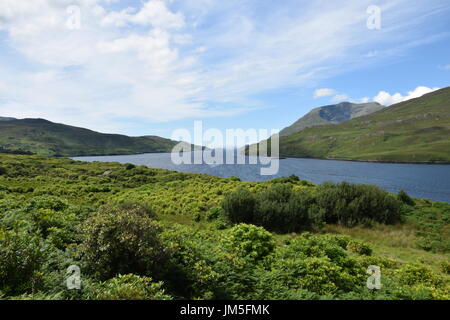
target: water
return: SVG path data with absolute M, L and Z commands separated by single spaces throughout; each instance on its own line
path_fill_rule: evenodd
M 280 169 L 277 175 L 271 176 L 260 176 L 260 169 L 263 165 L 237 165 L 210 165 L 206 164 L 176 165 L 172 162 L 170 153 L 154 154 L 80 157 L 72 158 L 76 160 L 129 163 L 137 165 L 145 165 L 152 168 L 159 168 L 183 172 L 201 173 L 224 177 L 236 176 L 245 181 L 262 181 L 294 174 L 302 179 L 318 184 L 328 181 L 338 182 L 343 181 L 365 184 L 377 185 L 387 191 L 395 193 L 402 189 L 412 196 L 418 198 L 425 198 L 433 200 L 450 202 L 450 165 L 406 164 L 375 163 L 308 159 L 298 159 L 290 158 L 280 160 Z

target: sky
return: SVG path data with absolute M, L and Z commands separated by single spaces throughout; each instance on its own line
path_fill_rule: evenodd
M 0 0 L 0 115 L 21 118 L 41 118 L 107 133 L 119 133 L 133 136 L 157 135 L 169 138 L 176 129 L 185 128 L 192 131 L 195 119 L 203 121 L 203 127 L 222 130 L 238 128 L 283 129 L 315 107 L 346 101 L 359 103 L 375 101 L 388 106 L 450 85 L 450 2 L 446 0 L 348 0 L 344 1 L 260 0 L 27 0 Z

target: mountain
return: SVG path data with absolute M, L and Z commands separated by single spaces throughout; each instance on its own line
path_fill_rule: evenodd
M 8 121 L 17 120 L 17 119 L 10 117 L 0 117 L 0 121 Z
M 312 110 L 293 124 L 280 132 L 280 136 L 287 136 L 301 131 L 307 128 L 315 126 L 343 122 L 358 117 L 370 114 L 380 110 L 385 107 L 376 102 L 370 103 L 356 104 L 347 102 L 343 102 L 338 104 L 319 107 Z
M 15 153 L 35 154 L 47 156 L 72 156 L 95 155 L 130 154 L 143 153 L 171 152 L 172 149 L 178 142 L 155 136 L 131 137 L 115 134 L 105 134 L 85 129 L 62 124 L 55 123 L 42 119 L 10 119 L 10 120 L 0 120 L 0 152 Z
M 414 99 L 393 105 L 371 114 L 336 124 L 318 126 L 307 128 L 300 132 L 280 137 L 280 157 L 306 157 L 337 159 L 345 159 L 371 161 L 406 162 L 450 162 L 450 86 Z

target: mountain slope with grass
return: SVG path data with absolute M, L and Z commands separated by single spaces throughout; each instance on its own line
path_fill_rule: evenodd
M 380 110 L 385 107 L 376 102 L 370 103 L 356 104 L 348 102 L 343 102 L 338 104 L 324 106 L 316 108 L 312 110 L 293 124 L 280 132 L 280 136 L 287 136 L 301 131 L 307 128 L 316 126 L 342 122 L 362 116 L 367 115 Z
M 9 153 L 28 153 L 47 156 L 72 156 L 95 155 L 130 154 L 143 153 L 171 152 L 172 149 L 178 142 L 155 136 L 129 137 L 129 136 L 114 134 L 105 134 L 82 128 L 61 124 L 55 123 L 42 119 L 25 119 L 1 118 L 0 125 L 0 152 Z
M 450 162 L 450 86 L 420 97 L 390 106 L 371 114 L 337 124 L 318 126 L 305 129 L 298 133 L 280 137 L 280 155 L 284 157 L 305 157 L 332 159 L 343 159 L 369 161 L 407 162 Z

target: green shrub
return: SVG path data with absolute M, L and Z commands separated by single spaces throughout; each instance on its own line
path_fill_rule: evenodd
M 18 233 L 14 231 L 10 231 L 2 232 L 0 228 L 0 290 L 9 295 L 26 293 L 35 290 L 41 277 L 39 271 L 46 256 L 47 247 L 38 236 L 31 235 L 24 233 Z
M 108 279 L 120 274 L 133 273 L 144 276 L 153 276 L 157 275 L 167 257 L 166 250 L 159 239 L 160 227 L 149 217 L 145 214 L 146 210 L 135 208 L 128 209 L 113 207 L 103 207 L 98 214 L 87 220 L 82 226 L 83 236 L 83 242 L 80 248 L 80 253 L 87 270 L 101 279 Z
M 386 224 L 392 224 L 400 221 L 401 215 L 401 203 L 391 195 L 378 187 L 370 185 L 361 185 L 342 182 L 337 184 L 331 183 L 325 183 L 320 186 L 317 191 L 317 204 L 324 209 L 325 219 L 327 223 L 341 224 L 349 227 L 359 224 L 364 224 L 370 221 L 374 221 Z
M 165 293 L 166 292 L 162 289 L 163 283 L 161 282 L 156 283 L 149 277 L 142 277 L 132 274 L 125 275 L 119 275 L 116 277 L 99 284 L 90 289 L 85 298 L 96 300 L 172 300 L 171 296 Z
M 210 221 L 216 220 L 225 215 L 224 211 L 222 208 L 218 207 L 214 207 L 207 211 L 205 215 L 207 220 Z
M 372 250 L 371 246 L 367 244 L 360 241 L 354 240 L 353 240 L 348 243 L 347 248 L 350 251 L 356 253 L 360 255 L 364 255 L 368 256 L 372 255 L 373 250 Z
M 253 221 L 253 217 L 256 205 L 256 200 L 254 196 L 250 191 L 245 188 L 239 188 L 238 190 L 230 194 L 225 197 L 222 203 L 222 207 L 225 213 L 230 220 L 234 223 L 250 223 Z
M 443 273 L 450 275 L 450 262 L 444 261 L 439 265 L 441 265 L 441 269 Z
M 400 190 L 397 194 L 397 199 L 399 200 L 403 203 L 407 205 L 414 206 L 415 204 L 414 200 L 403 190 Z
M 271 233 L 270 233 L 263 228 L 247 224 L 239 224 L 227 231 L 223 240 L 225 247 L 232 251 L 233 251 L 244 257 L 248 257 L 256 262 L 262 261 L 264 259 L 272 253 L 275 247 L 275 242 Z
M 68 206 L 67 202 L 55 196 L 45 195 L 44 196 L 36 197 L 32 199 L 26 209 L 29 212 L 40 209 L 45 209 L 52 210 L 58 212 L 62 211 L 68 208 Z
M 444 283 L 444 279 L 436 273 L 430 268 L 424 265 L 418 264 L 406 264 L 405 266 L 394 272 L 398 278 L 400 283 L 406 285 L 412 286 L 420 284 L 423 284 L 435 287 L 438 286 L 438 287 Z
M 7 173 L 7 172 L 6 168 L 2 167 L 0 167 L 0 176 L 8 174 Z
M 282 184 L 278 183 L 273 185 L 266 190 L 259 193 L 255 196 L 246 189 L 241 189 L 225 197 L 222 205 L 224 210 L 231 222 L 238 223 L 251 223 L 266 228 L 267 230 L 284 233 L 289 232 L 297 232 L 307 230 L 315 230 L 320 228 L 323 223 L 323 217 L 324 211 L 316 205 L 314 196 L 311 193 L 293 190 L 291 184 Z

